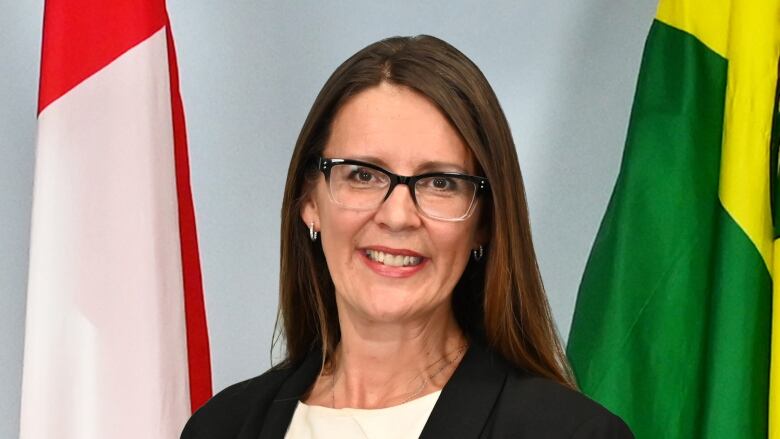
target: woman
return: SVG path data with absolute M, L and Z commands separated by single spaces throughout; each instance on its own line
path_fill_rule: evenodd
M 429 36 L 387 39 L 368 46 L 343 63 L 328 80 L 316 100 L 299 136 L 289 169 L 282 212 L 280 319 L 287 357 L 284 362 L 263 375 L 225 389 L 198 411 L 186 426 L 181 438 L 273 438 L 330 437 L 345 438 L 632 437 L 621 420 L 577 392 L 549 311 L 533 249 L 521 175 L 509 127 L 492 89 L 476 66 L 450 44 Z

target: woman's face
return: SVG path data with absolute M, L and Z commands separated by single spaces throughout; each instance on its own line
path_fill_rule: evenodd
M 451 293 L 464 270 L 472 249 L 478 246 L 477 229 L 479 209 L 465 221 L 451 222 L 432 219 L 423 215 L 416 209 L 408 186 L 399 184 L 378 208 L 368 211 L 349 210 L 331 201 L 324 176 L 320 174 L 302 211 L 302 217 L 307 226 L 313 222 L 321 234 L 321 240 L 328 267 L 333 280 L 342 324 L 346 318 L 376 323 L 396 323 L 449 313 Z M 408 88 L 383 83 L 358 94 L 346 102 L 336 115 L 323 155 L 327 158 L 354 159 L 378 165 L 396 174 L 409 176 L 429 172 L 446 171 L 475 174 L 475 164 L 470 152 L 453 127 L 437 107 L 424 96 Z M 397 266 L 401 261 L 389 255 L 421 257 L 419 265 Z

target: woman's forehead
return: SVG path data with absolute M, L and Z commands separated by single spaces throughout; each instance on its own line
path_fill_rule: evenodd
M 366 90 L 349 99 L 338 111 L 333 121 L 324 154 L 330 157 L 353 158 L 368 158 L 380 165 L 409 168 L 434 165 L 449 165 L 472 173 L 474 169 L 472 154 L 457 131 L 438 107 L 425 96 L 406 87 L 384 83 Z M 394 169 L 397 173 L 403 170 Z

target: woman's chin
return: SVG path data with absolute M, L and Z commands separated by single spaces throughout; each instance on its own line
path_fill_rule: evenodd
M 434 309 L 430 307 L 430 301 L 425 301 L 425 306 L 421 306 L 419 301 L 405 294 L 396 288 L 392 290 L 376 289 L 368 294 L 369 300 L 364 296 L 354 304 L 353 308 L 361 319 L 367 322 L 377 324 L 386 324 L 403 323 L 424 320 L 428 320 L 433 313 L 434 315 Z

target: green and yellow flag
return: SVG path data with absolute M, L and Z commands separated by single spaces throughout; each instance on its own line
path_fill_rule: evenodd
M 778 170 L 777 139 L 772 139 L 773 118 L 777 119 L 778 61 L 780 57 L 780 0 L 662 0 L 646 43 L 619 177 L 596 240 L 581 284 L 567 350 L 581 390 L 625 419 L 638 438 L 780 438 L 780 300 L 772 302 L 773 276 L 780 276 L 780 243 L 772 211 L 780 201 L 774 187 Z

